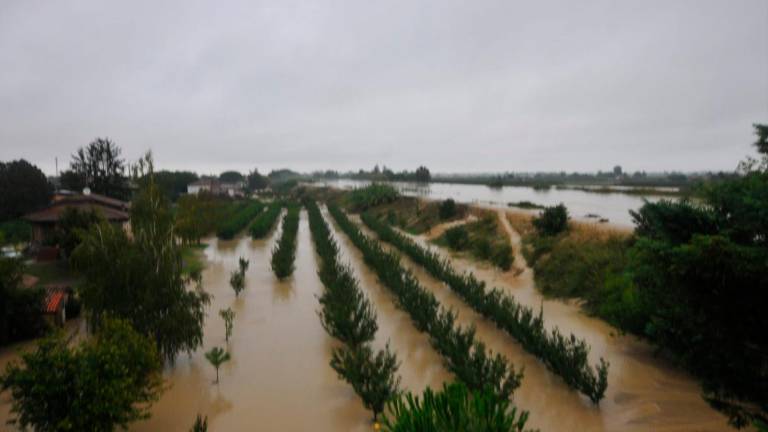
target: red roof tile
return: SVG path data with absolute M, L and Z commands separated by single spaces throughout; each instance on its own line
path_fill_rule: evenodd
M 46 295 L 43 304 L 43 313 L 57 313 L 66 298 L 67 294 L 65 290 L 60 288 L 47 288 Z

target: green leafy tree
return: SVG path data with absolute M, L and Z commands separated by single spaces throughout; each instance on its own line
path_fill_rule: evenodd
M 497 398 L 490 390 L 470 392 L 464 384 L 460 383 L 444 384 L 442 391 L 435 392 L 428 387 L 420 398 L 409 393 L 392 400 L 388 405 L 390 414 L 386 415 L 382 421 L 384 432 L 466 432 L 470 431 L 485 432 L 523 432 L 528 419 L 529 414 L 512 406 L 509 400 Z
M 224 321 L 225 325 L 225 335 L 227 343 L 232 333 L 233 328 L 233 324 L 235 316 L 235 312 L 230 308 L 225 309 L 220 309 L 219 314 Z
M 238 261 L 239 269 L 240 272 L 244 274 L 247 270 L 249 266 L 249 261 L 242 257 L 240 257 Z
M 196 173 L 187 171 L 166 171 L 164 170 L 154 173 L 154 181 L 164 194 L 173 201 L 175 201 L 187 192 L 187 186 L 191 183 L 197 181 L 199 177 Z
M 205 353 L 206 359 L 213 365 L 216 370 L 216 379 L 215 383 L 218 384 L 219 382 L 219 369 L 222 364 L 230 360 L 231 358 L 230 354 L 223 349 L 219 347 L 214 347 L 209 351 Z
M 206 305 L 210 302 L 210 296 L 198 285 L 190 287 L 192 280 L 184 273 L 180 246 L 177 244 L 174 229 L 175 221 L 167 200 L 152 181 L 136 197 L 131 208 L 132 232 L 130 236 L 120 227 L 104 222 L 94 225 L 83 236 L 81 244 L 74 250 L 71 261 L 84 278 L 80 290 L 83 306 L 89 311 L 88 322 L 93 327 L 98 328 L 104 316 L 110 315 L 128 320 L 136 330 L 154 340 L 162 356 L 172 362 L 180 351 L 192 351 L 202 344 L 203 326 Z
M 97 138 L 85 147 L 80 147 L 72 157 L 70 168 L 76 175 L 85 180 L 85 184 L 90 188 L 92 192 L 120 199 L 127 199 L 129 195 L 125 173 L 125 162 L 121 157 L 121 149 L 113 142 L 107 138 Z
M 558 234 L 567 230 L 569 217 L 567 209 L 564 204 L 558 204 L 560 205 L 547 207 L 542 211 L 538 217 L 534 218 L 533 224 L 539 234 L 547 236 L 553 236 Z
M 176 233 L 184 243 L 194 243 L 199 244 L 201 238 L 217 229 L 217 223 L 222 213 L 223 208 L 223 204 L 218 198 L 211 194 L 206 192 L 202 192 L 197 194 L 180 196 L 177 201 L 176 222 Z
M 245 177 L 240 172 L 234 171 L 224 171 L 219 176 L 219 180 L 226 183 L 233 183 L 245 181 Z
M 424 166 L 421 166 L 417 168 L 415 172 L 414 177 L 417 182 L 428 182 L 431 180 L 431 176 L 430 172 L 428 168 Z
M 388 346 L 374 355 L 370 345 L 361 345 L 355 348 L 342 347 L 334 349 L 330 365 L 337 373 L 342 378 L 350 384 L 361 398 L 365 407 L 373 412 L 375 421 L 383 409 L 386 402 L 397 395 L 400 380 L 396 373 L 399 366 L 395 354 L 390 351 Z
M 34 351 L 23 353 L 21 363 L 10 363 L 0 379 L 3 390 L 10 390 L 12 397 L 12 411 L 16 417 L 11 421 L 24 428 L 30 427 L 40 431 L 110 431 L 118 427 L 126 428 L 128 424 L 134 421 L 148 418 L 150 405 L 157 400 L 162 390 L 161 362 L 153 342 L 135 331 L 126 321 L 105 318 L 99 332 L 92 338 L 71 349 L 61 334 L 43 340 Z
M 246 178 L 247 182 L 247 187 L 249 191 L 261 190 L 266 188 L 269 186 L 270 182 L 268 178 L 260 174 L 257 169 L 255 169 L 249 173 Z
M 52 187 L 43 172 L 39 168 L 22 159 L 8 162 L 0 162 L 0 222 L 16 218 L 45 206 L 50 202 Z
M 104 220 L 95 209 L 85 210 L 81 210 L 75 207 L 67 207 L 64 211 L 60 220 L 56 227 L 55 240 L 62 249 L 66 257 L 70 256 L 74 250 L 80 243 L 82 237 L 87 230 L 93 225 Z
M 24 269 L 24 264 L 22 260 L 13 258 L 0 257 L 0 344 L 4 344 L 8 341 L 9 323 L 11 312 L 11 298 L 13 291 L 17 289 L 22 280 Z
M 83 190 L 87 185 L 86 179 L 84 174 L 69 169 L 61 172 L 59 180 L 61 188 L 66 190 L 79 192 Z
M 449 198 L 441 202 L 439 210 L 439 215 L 441 220 L 447 220 L 456 216 L 457 212 L 457 208 L 456 203 L 453 199 Z

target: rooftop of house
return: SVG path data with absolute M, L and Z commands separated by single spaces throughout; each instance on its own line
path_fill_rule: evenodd
M 52 203 L 45 208 L 25 215 L 24 219 L 33 223 L 54 223 L 61 219 L 67 208 L 75 208 L 81 211 L 98 211 L 107 221 L 120 222 L 129 220 L 130 203 L 101 195 L 90 193 L 84 194 L 55 194 Z

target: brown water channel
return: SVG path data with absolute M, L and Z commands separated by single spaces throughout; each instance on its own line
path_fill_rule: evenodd
M 317 298 L 323 287 L 316 274 L 318 266 L 305 212 L 301 212 L 295 274 L 285 282 L 277 282 L 269 266 L 271 250 L 280 232 L 265 240 L 254 241 L 245 235 L 228 242 L 210 238 L 204 253 L 208 262 L 202 278 L 205 289 L 214 295 L 205 326 L 204 347 L 191 355 L 180 355 L 174 366 L 166 368 L 165 375 L 169 387 L 152 409 L 151 419 L 131 425 L 130 431 L 188 431 L 198 413 L 208 416 L 211 431 L 371 431 L 370 416 L 350 387 L 338 378 L 329 366 L 330 352 L 337 343 L 324 332 L 317 315 Z M 593 359 L 603 356 L 611 362 L 608 393 L 599 407 L 595 407 L 519 347 L 514 340 L 474 313 L 442 284 L 405 258 L 402 263 L 413 270 L 420 280 L 445 306 L 455 308 L 462 324 L 477 323 L 478 336 L 493 350 L 503 353 L 518 367 L 525 367 L 524 383 L 515 394 L 515 405 L 531 411 L 530 426 L 546 431 L 608 431 L 621 430 L 704 431 L 727 430 L 725 418 L 708 407 L 699 394 L 699 387 L 692 378 L 653 357 L 651 347 L 628 336 L 612 336 L 612 329 L 601 321 L 584 316 L 575 306 L 556 301 L 543 301 L 545 322 L 585 338 L 592 346 Z M 400 359 L 401 388 L 420 393 L 427 385 L 436 388 L 452 378 L 424 335 L 415 330 L 406 314 L 394 307 L 393 298 L 363 262 L 359 252 L 325 214 L 340 247 L 343 262 L 348 262 L 377 311 L 379 328 L 373 345 L 381 348 L 388 342 Z M 520 302 L 538 307 L 543 300 L 534 288 L 530 269 L 516 277 L 458 257 L 451 258 L 457 268 L 471 270 L 488 283 L 509 290 Z M 250 260 L 245 291 L 237 299 L 229 285 L 229 276 L 241 256 Z M 216 373 L 203 354 L 214 346 L 227 347 L 233 359 L 222 366 L 220 385 L 212 384 Z M 217 311 L 231 306 L 236 313 L 233 336 L 225 343 L 223 322 Z M 0 397 L 0 423 L 8 418 L 8 393 Z M 0 351 L 0 365 L 15 357 L 13 349 Z

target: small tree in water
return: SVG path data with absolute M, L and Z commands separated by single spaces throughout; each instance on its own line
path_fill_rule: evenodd
M 195 422 L 190 432 L 207 432 L 208 430 L 207 415 L 206 417 L 202 417 L 198 414 Z
M 232 273 L 230 279 L 230 284 L 236 294 L 236 298 L 239 294 L 244 289 L 245 283 L 244 273 L 237 270 Z
M 240 257 L 239 260 L 239 268 L 240 272 L 244 274 L 247 270 L 249 266 L 249 260 L 247 260 L 242 257 Z
M 556 235 L 567 230 L 569 217 L 567 209 L 563 204 L 558 204 L 560 205 L 547 207 L 542 211 L 538 217 L 533 219 L 533 224 L 536 229 L 541 235 L 552 236 Z
M 209 351 L 205 353 L 206 359 L 215 367 L 216 371 L 216 379 L 215 383 L 218 384 L 219 382 L 219 369 L 222 364 L 230 360 L 231 357 L 230 354 L 223 349 L 219 347 L 214 347 Z
M 225 328 L 226 340 L 227 342 L 232 333 L 233 325 L 233 321 L 235 316 L 235 312 L 230 308 L 226 308 L 228 309 L 223 309 L 219 311 L 219 315 L 221 316 L 225 323 Z
M 395 354 L 390 351 L 388 345 L 374 356 L 370 345 L 362 345 L 356 348 L 338 348 L 333 351 L 330 365 L 338 374 L 342 378 L 350 384 L 362 399 L 365 407 L 371 410 L 375 416 L 372 420 L 376 421 L 386 402 L 398 395 L 400 378 L 395 375 L 399 366 Z

